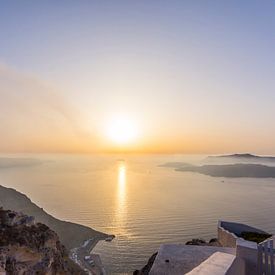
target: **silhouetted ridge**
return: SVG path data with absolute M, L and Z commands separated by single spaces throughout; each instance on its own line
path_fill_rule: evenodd
M 215 158 L 219 159 L 245 159 L 254 160 L 271 161 L 275 161 L 275 157 L 271 156 L 261 156 L 255 155 L 248 153 L 240 154 L 236 153 L 238 154 L 222 155 L 212 156 L 208 156 L 207 159 L 211 159 Z

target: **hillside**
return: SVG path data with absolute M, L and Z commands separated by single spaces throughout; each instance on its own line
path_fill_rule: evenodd
M 57 234 L 47 226 L 43 224 L 35 222 L 34 218 L 17 212 L 0 208 L 0 273 L 3 274 L 59 274 L 87 274 L 68 257 L 68 252 L 61 243 Z
M 78 247 L 86 240 L 95 237 L 99 239 L 103 239 L 107 237 L 107 235 L 98 231 L 92 229 L 86 226 L 70 222 L 60 220 L 50 215 L 31 201 L 27 196 L 13 189 L 0 186 L 0 206 L 4 208 L 19 212 L 22 212 L 27 215 L 35 217 L 35 221 L 45 224 L 58 234 L 62 243 L 64 244 L 67 249 Z

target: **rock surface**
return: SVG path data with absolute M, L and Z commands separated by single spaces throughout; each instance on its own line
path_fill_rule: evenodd
M 157 255 L 157 252 L 153 254 L 149 259 L 146 265 L 140 270 L 135 270 L 133 273 L 133 275 L 148 275 L 151 269 L 155 259 Z
M 190 241 L 188 241 L 184 244 L 189 245 L 206 246 L 216 246 L 221 247 L 221 244 L 217 241 L 219 240 L 215 238 L 211 238 L 209 242 L 207 242 L 203 239 L 193 239 Z
M 17 212 L 0 208 L 0 274 L 16 274 L 20 275 L 27 274 L 48 274 L 85 274 L 84 271 L 69 259 L 66 249 L 61 243 L 57 234 L 47 226 L 41 223 L 35 223 L 34 218 Z

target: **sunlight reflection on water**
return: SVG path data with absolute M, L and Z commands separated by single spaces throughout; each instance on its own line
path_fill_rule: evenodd
M 127 187 L 126 166 L 124 162 L 120 162 L 118 165 L 117 176 L 117 191 L 115 217 L 114 224 L 113 228 L 119 228 L 119 231 L 114 233 L 122 235 L 127 235 L 126 229 L 125 228 L 125 224 L 127 212 L 127 202 L 126 204 L 127 196 Z
M 116 156 L 87 156 L 51 155 L 34 157 L 46 160 L 39 166 L 4 169 L 0 169 L 0 184 L 14 188 L 26 194 L 37 204 L 51 214 L 61 219 L 83 224 L 103 232 L 117 235 L 112 242 L 101 241 L 93 251 L 100 254 L 108 274 L 132 274 L 133 270 L 142 267 L 162 243 L 184 243 L 192 238 L 204 238 L 208 240 L 216 235 L 216 228 L 218 219 L 237 221 L 247 223 L 273 233 L 275 226 L 275 220 L 269 218 L 275 216 L 275 179 L 227 178 L 228 179 L 215 178 L 194 173 L 182 173 L 158 165 L 170 161 L 191 163 L 191 157 L 169 155 L 161 156 L 123 156 L 124 162 Z M 204 156 L 196 157 L 200 161 Z

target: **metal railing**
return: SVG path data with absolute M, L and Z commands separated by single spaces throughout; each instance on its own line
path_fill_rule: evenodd
M 266 240 L 258 244 L 258 274 L 261 275 L 275 275 L 274 255 L 273 237 L 271 238 Z

